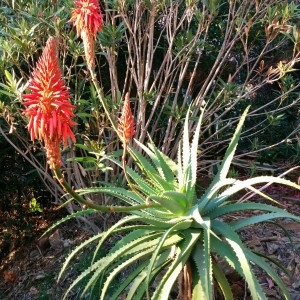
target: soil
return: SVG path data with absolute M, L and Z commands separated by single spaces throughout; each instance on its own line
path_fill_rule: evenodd
M 1 261 L 0 268 L 0 299 L 11 300 L 61 299 L 64 291 L 70 282 L 67 279 L 57 284 L 56 277 L 68 252 L 75 246 L 87 238 L 90 234 L 83 225 L 75 221 L 70 221 L 61 225 L 44 239 L 40 240 L 40 235 L 52 224 L 66 215 L 66 211 L 56 209 L 56 207 L 43 207 L 43 212 L 31 212 L 27 209 L 15 209 L 9 212 L 0 210 L 0 222 L 4 225 L 0 232 Z M 300 224 L 287 220 L 280 220 L 275 224 L 267 223 L 249 227 L 239 233 L 247 246 L 277 260 L 291 272 L 290 278 L 277 267 L 278 272 L 286 285 L 293 299 L 300 299 Z M 284 187 L 272 186 L 267 191 L 288 211 L 300 216 L 300 193 Z M 281 299 L 274 283 L 268 276 L 253 267 L 266 293 L 268 299 Z M 236 299 L 250 299 L 244 284 L 235 273 L 229 274 L 232 289 Z M 69 299 L 77 299 L 75 292 Z M 256 197 L 255 201 L 266 201 Z M 281 226 L 289 233 L 288 237 Z M 10 238 L 5 240 L 5 236 Z M 233 216 L 237 218 L 241 216 Z

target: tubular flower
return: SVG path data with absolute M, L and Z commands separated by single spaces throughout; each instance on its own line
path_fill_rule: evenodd
M 125 97 L 124 106 L 123 104 L 122 114 L 120 118 L 119 117 L 118 131 L 120 134 L 123 140 L 122 142 L 126 145 L 129 143 L 130 139 L 134 136 L 135 130 L 134 118 L 133 117 L 130 106 L 130 100 L 129 93 L 127 93 Z
M 78 0 L 74 2 L 76 7 L 72 9 L 71 17 L 70 22 L 73 22 L 77 32 L 77 36 L 81 36 L 83 42 L 84 48 L 87 64 L 90 69 L 94 69 L 95 51 L 94 52 L 95 44 L 95 40 L 97 32 L 102 30 L 103 24 L 103 16 L 100 9 L 98 0 Z
M 75 138 L 71 128 L 76 124 L 70 119 L 75 116 L 72 110 L 75 106 L 70 103 L 70 94 L 64 82 L 58 60 L 57 51 L 56 38 L 50 37 L 36 66 L 32 73 L 28 83 L 29 94 L 24 94 L 23 97 L 25 109 L 24 114 L 29 117 L 28 129 L 32 140 L 37 139 L 44 141 L 47 152 L 48 161 L 54 161 L 59 166 L 61 165 L 60 154 L 60 141 L 66 146 L 69 137 L 75 142 Z

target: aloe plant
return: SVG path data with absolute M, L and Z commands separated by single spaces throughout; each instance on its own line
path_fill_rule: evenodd
M 253 185 L 268 182 L 277 183 L 300 189 L 299 186 L 285 179 L 268 176 L 263 176 L 242 180 L 227 177 L 247 113 L 248 108 L 242 116 L 216 175 L 202 196 L 196 194 L 197 174 L 197 151 L 203 112 L 200 117 L 192 139 L 189 134 L 188 114 L 185 120 L 183 136 L 178 151 L 178 159 L 176 163 L 164 154 L 150 141 L 147 146 L 135 140 L 136 145 L 143 151 L 137 151 L 133 146 L 128 146 L 128 151 L 134 161 L 134 167 L 126 167 L 125 171 L 130 181 L 130 189 L 108 185 L 94 188 L 81 189 L 76 192 L 81 196 L 92 193 L 105 193 L 119 199 L 131 206 L 147 205 L 146 209 L 135 210 L 121 219 L 108 230 L 90 238 L 70 253 L 59 274 L 60 279 L 73 258 L 93 242 L 97 242 L 90 265 L 75 279 L 66 292 L 65 299 L 71 290 L 84 281 L 82 296 L 89 293 L 92 299 L 95 294 L 101 299 L 114 299 L 126 295 L 127 299 L 167 299 L 182 271 L 192 278 L 190 285 L 185 283 L 185 299 L 213 299 L 217 285 L 225 299 L 234 299 L 224 269 L 220 266 L 226 261 L 245 281 L 253 299 L 267 299 L 258 280 L 253 271 L 252 263 L 266 272 L 278 286 L 284 298 L 289 300 L 289 294 L 281 279 L 262 254 L 257 253 L 246 247 L 237 232 L 247 226 L 280 218 L 288 218 L 300 222 L 300 218 L 280 208 L 267 204 L 246 202 L 238 203 L 238 192 L 246 188 L 255 191 L 269 199 L 269 197 L 256 189 Z M 232 221 L 224 217 L 240 211 L 259 211 L 262 213 Z M 117 234 L 120 239 L 107 250 L 106 241 Z M 124 164 L 111 154 L 106 157 L 121 168 Z M 99 257 L 99 250 L 104 247 L 106 254 Z

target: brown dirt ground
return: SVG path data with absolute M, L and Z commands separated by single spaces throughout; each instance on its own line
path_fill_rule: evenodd
M 15 300 L 60 299 L 69 282 L 66 280 L 57 284 L 55 278 L 67 253 L 70 249 L 84 240 L 90 233 L 79 223 L 73 220 L 63 224 L 42 242 L 38 242 L 38 237 L 52 224 L 67 213 L 63 211 L 57 211 L 52 206 L 39 213 L 33 213 L 19 216 L 16 210 L 9 214 L 0 211 L 0 224 L 7 224 L 8 220 L 15 218 L 25 218 L 28 224 L 33 224 L 30 229 L 31 233 L 30 239 L 26 241 L 26 227 L 10 235 L 10 244 L 6 245 L 4 241 L 0 239 L 1 254 L 0 267 L 0 299 L 7 300 Z M 273 224 L 262 224 L 248 228 L 240 232 L 242 238 L 249 247 L 281 262 L 291 273 L 290 278 L 278 268 L 278 272 L 286 285 L 294 300 L 300 299 L 300 224 L 285 219 L 278 221 L 289 233 L 292 241 L 287 237 L 281 228 Z M 287 210 L 300 216 L 300 193 L 283 187 L 273 186 L 268 189 L 269 194 L 273 195 Z M 254 266 L 257 275 L 269 299 L 281 299 L 276 287 L 271 279 Z M 250 299 L 242 281 L 233 273 L 229 275 L 235 299 Z M 3 226 L 0 232 L 0 237 L 5 235 L 10 228 Z M 76 299 L 76 295 L 74 294 L 68 299 Z M 254 201 L 264 201 L 258 198 Z

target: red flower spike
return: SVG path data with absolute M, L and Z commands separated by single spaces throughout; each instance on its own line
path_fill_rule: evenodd
M 46 46 L 35 68 L 32 73 L 28 83 L 28 88 L 31 93 L 23 95 L 23 103 L 26 108 L 23 113 L 29 117 L 28 129 L 32 140 L 37 139 L 44 141 L 47 152 L 48 161 L 54 161 L 52 165 L 61 165 L 59 148 L 62 141 L 65 147 L 69 138 L 75 142 L 75 137 L 71 129 L 76 123 L 70 119 L 74 116 L 73 109 L 75 106 L 70 103 L 70 94 L 64 82 L 59 64 L 57 53 L 57 47 L 55 38 L 50 37 L 47 42 Z
M 98 31 L 101 31 L 103 26 L 103 16 L 100 9 L 98 0 L 78 0 L 74 2 L 76 7 L 72 9 L 70 21 L 74 23 L 77 31 L 77 36 L 82 36 L 82 30 L 87 31 L 91 33 L 95 37 Z
M 127 145 L 132 137 L 134 136 L 135 130 L 134 118 L 133 117 L 130 106 L 130 100 L 129 93 L 126 93 L 121 117 L 119 119 L 118 131 L 123 139 L 123 143 Z
M 95 51 L 94 52 L 95 44 L 95 40 L 97 32 L 102 30 L 103 26 L 103 16 L 100 9 L 98 0 L 78 0 L 74 2 L 76 7 L 72 9 L 71 17 L 70 22 L 73 22 L 77 32 L 77 36 L 81 36 L 84 46 L 84 50 L 86 58 L 87 64 L 90 69 L 94 69 Z

